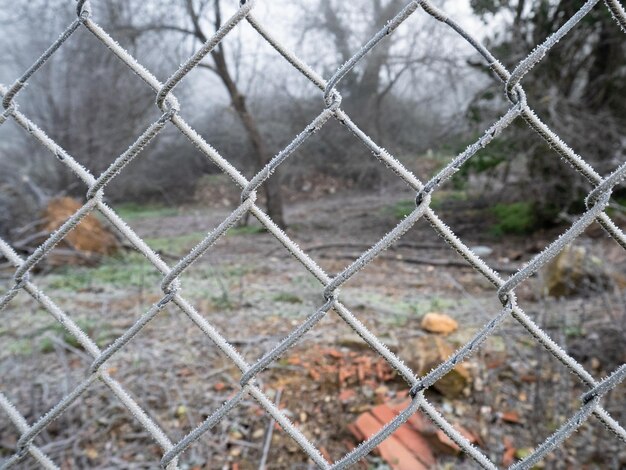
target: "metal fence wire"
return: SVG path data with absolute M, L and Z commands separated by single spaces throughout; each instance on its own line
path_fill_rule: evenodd
M 16 467 L 28 453 L 47 469 L 60 468 L 32 442 L 97 380 L 103 381 L 162 448 L 162 468 L 176 469 L 178 458 L 186 448 L 221 421 L 249 393 L 321 469 L 347 468 L 369 453 L 419 409 L 482 468 L 494 469 L 498 466 L 454 428 L 425 397 L 423 392 L 480 346 L 505 318 L 512 316 L 542 345 L 589 388 L 580 398 L 580 409 L 529 455 L 509 468 L 531 468 L 593 415 L 626 444 L 626 430 L 601 405 L 602 396 L 625 379 L 626 363 L 600 382 L 553 341 L 518 305 L 514 290 L 577 237 L 595 220 L 626 250 L 626 236 L 605 212 L 612 190 L 626 175 L 626 161 L 604 178 L 538 118 L 527 102 L 521 79 L 593 8 L 608 8 L 622 30 L 626 31 L 626 12 L 617 0 L 588 1 L 558 30 L 537 47 L 510 72 L 466 30 L 428 0 L 411 1 L 326 81 L 286 48 L 253 15 L 254 0 L 242 0 L 238 9 L 205 44 L 163 83 L 139 63 L 92 19 L 89 1 L 78 0 L 77 16 L 60 36 L 27 71 L 8 88 L 0 86 L 3 107 L 0 124 L 12 118 L 88 186 L 85 204 L 25 260 L 0 238 L 0 251 L 16 268 L 12 285 L 0 298 L 0 311 L 22 290 L 26 291 L 80 343 L 93 358 L 93 364 L 77 387 L 31 425 L 0 391 L 0 405 L 20 432 L 16 453 L 1 462 L 1 469 Z M 341 96 L 337 88 L 345 74 L 412 14 L 426 14 L 452 28 L 480 54 L 503 85 L 511 107 L 479 139 L 446 165 L 436 176 L 424 184 L 391 155 L 366 135 L 341 108 Z M 558 238 L 506 280 L 476 255 L 444 224 L 430 206 L 432 193 L 479 150 L 485 147 L 518 117 L 523 120 L 595 187 L 586 198 L 586 211 Z M 329 276 L 256 205 L 256 189 L 310 136 L 331 119 L 337 119 L 371 150 L 375 157 L 390 168 L 416 191 L 415 209 L 391 231 L 336 276 Z M 452 249 L 496 286 L 502 309 L 472 339 L 427 375 L 418 377 L 343 305 L 338 290 L 345 282 L 408 231 L 419 218 L 425 218 Z M 171 91 L 232 29 L 245 20 L 280 54 L 323 92 L 322 112 L 249 181 L 194 130 L 180 115 L 178 102 Z M 255 383 L 255 377 L 290 348 L 332 309 L 365 341 L 392 366 L 410 386 L 411 404 L 370 438 L 334 463 L 329 463 L 312 442 L 289 420 Z M 255 216 L 321 284 L 320 307 L 272 349 L 251 365 L 238 352 L 185 298 L 178 279 L 182 273 L 248 212 Z M 154 90 L 161 117 L 142 132 L 132 145 L 97 177 L 89 172 L 18 109 L 15 98 L 28 81 L 78 28 L 85 28 Z M 105 188 L 165 126 L 174 126 L 242 188 L 240 205 L 175 266 L 168 266 L 103 200 Z M 180 442 L 172 442 L 166 434 L 107 371 L 107 361 L 127 345 L 136 334 L 169 303 L 176 304 L 241 371 L 240 390 Z M 30 272 L 87 214 L 97 210 L 162 273 L 162 299 L 148 310 L 124 334 L 103 350 L 49 297 L 32 280 Z

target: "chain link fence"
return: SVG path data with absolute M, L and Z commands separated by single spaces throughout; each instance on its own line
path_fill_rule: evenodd
M 1 463 L 1 468 L 15 468 L 28 453 L 47 469 L 60 468 L 32 442 L 98 379 L 112 391 L 162 448 L 162 468 L 176 469 L 178 458 L 185 449 L 216 425 L 249 393 L 320 468 L 337 469 L 349 467 L 374 449 L 419 409 L 482 468 L 494 469 L 498 466 L 463 436 L 426 400 L 424 392 L 472 352 L 508 317 L 513 317 L 543 346 L 589 388 L 580 398 L 580 409 L 531 453 L 510 468 L 531 468 L 593 415 L 626 444 L 626 431 L 601 405 L 602 397 L 626 378 L 626 363 L 599 382 L 586 369 L 554 342 L 517 304 L 515 290 L 596 220 L 617 243 L 626 250 L 626 236 L 605 212 L 613 188 L 626 176 L 626 161 L 604 178 L 536 116 L 526 99 L 521 79 L 593 8 L 608 8 L 616 22 L 626 32 L 626 12 L 617 0 L 589 1 L 510 72 L 466 30 L 427 0 L 411 1 L 326 81 L 280 43 L 254 16 L 254 0 L 243 0 L 238 9 L 203 46 L 163 83 L 133 58 L 91 17 L 89 1 L 79 0 L 76 18 L 65 31 L 15 83 L 7 88 L 0 85 L 3 109 L 0 124 L 11 118 L 64 164 L 88 187 L 85 204 L 26 259 L 22 259 L 9 244 L 0 239 L 0 251 L 16 268 L 11 288 L 0 297 L 0 311 L 22 290 L 29 294 L 67 330 L 94 359 L 83 380 L 55 406 L 30 425 L 0 390 L 0 406 L 21 433 L 15 453 Z M 453 29 L 479 53 L 503 85 L 511 106 L 481 137 L 424 184 L 391 155 L 366 135 L 341 108 L 342 98 L 337 88 L 345 74 L 412 14 L 425 14 Z M 430 205 L 433 192 L 475 154 L 520 117 L 562 157 L 595 186 L 586 199 L 586 212 L 553 242 L 511 277 L 504 279 L 473 252 L 441 221 Z M 427 375 L 419 377 L 371 333 L 342 302 L 338 288 L 408 231 L 421 217 L 426 219 L 446 243 L 495 286 L 503 308 L 472 339 Z M 416 191 L 415 209 L 391 231 L 337 275 L 328 275 L 256 205 L 256 192 L 280 164 L 330 119 L 337 119 L 379 159 Z M 324 105 L 321 113 L 249 181 L 194 130 L 180 115 L 178 102 L 172 92 L 176 85 L 242 21 L 246 21 L 286 60 L 322 91 Z M 332 309 L 402 376 L 410 388 L 411 403 L 373 436 L 334 463 L 329 463 L 318 449 L 260 389 L 254 378 L 293 346 Z M 265 355 L 251 365 L 185 298 L 178 278 L 228 230 L 249 212 L 320 282 L 320 307 Z M 78 28 L 86 28 L 115 55 L 154 90 L 161 115 L 101 175 L 94 176 L 17 109 L 16 96 L 30 79 Z M 242 188 L 240 205 L 175 266 L 168 265 L 103 201 L 106 186 L 167 126 L 174 126 Z M 174 443 L 106 370 L 107 361 L 128 344 L 147 323 L 169 304 L 175 304 L 241 371 L 240 390 L 181 441 Z M 54 301 L 38 288 L 29 273 L 87 214 L 97 210 L 164 275 L 160 286 L 164 295 L 122 335 L 103 351 Z

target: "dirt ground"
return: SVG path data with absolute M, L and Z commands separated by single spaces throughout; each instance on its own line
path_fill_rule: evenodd
M 585 387 L 546 351 L 514 320 L 509 318 L 466 364 L 472 378 L 459 397 L 447 397 L 434 390 L 426 395 L 448 421 L 459 424 L 475 436 L 482 451 L 500 465 L 505 458 L 522 458 L 577 410 Z M 251 220 L 248 226 L 234 228 L 181 276 L 183 296 L 253 364 L 324 302 L 321 284 L 271 236 Z M 421 220 L 396 246 L 348 281 L 339 293 L 347 308 L 409 365 L 420 352 L 410 350 L 417 338 L 427 335 L 420 327 L 421 317 L 428 312 L 443 312 L 457 320 L 459 329 L 444 339 L 456 348 L 501 310 L 493 286 L 472 270 Z M 376 404 L 402 399 L 409 386 L 397 377 L 338 316 L 332 310 L 300 342 L 259 376 L 260 386 L 330 460 L 338 459 L 359 443 L 347 426 Z M 180 310 L 169 305 L 108 363 L 108 370 L 176 443 L 239 389 L 240 372 Z M 0 388 L 30 423 L 45 413 L 84 377 L 92 359 L 35 300 L 22 291 L 3 312 L 0 327 Z M 99 266 L 57 268 L 34 275 L 32 280 L 68 313 L 102 348 L 111 343 L 160 297 L 160 275 L 141 255 L 128 251 L 103 260 Z M 396 224 L 413 196 L 401 187 L 367 192 L 330 190 L 291 200 L 286 215 L 289 235 L 330 274 L 337 273 Z M 162 451 L 105 385 L 97 382 L 34 442 L 63 468 L 157 468 Z M 517 292 L 523 309 L 598 379 L 608 374 L 623 360 L 626 311 L 625 291 L 615 287 L 558 301 L 544 296 L 541 274 L 527 281 Z M 258 469 L 271 420 L 250 396 L 183 454 L 179 467 L 184 468 Z M 132 228 L 171 265 L 228 215 L 229 199 L 177 209 L 119 210 Z M 558 230 L 529 236 L 494 236 L 487 220 L 480 224 L 467 218 L 467 209 L 442 203 L 440 215 L 470 247 L 490 248 L 486 261 L 506 276 L 558 235 Z M 626 448 L 593 417 L 543 462 L 541 468 L 626 469 Z M 267 469 L 306 469 L 314 467 L 302 451 L 280 428 L 275 428 L 267 453 Z M 609 266 L 624 267 L 624 255 L 610 239 L 590 233 L 580 239 Z M 13 453 L 19 434 L 6 415 L 0 413 L 0 460 Z M 626 387 L 623 383 L 602 402 L 620 423 L 626 424 Z M 475 464 L 461 454 L 436 451 L 437 469 L 475 468 Z M 385 461 L 375 452 L 359 463 L 357 468 L 388 469 Z M 361 372 L 346 378 L 335 373 L 339 364 Z M 10 271 L 5 271 L 0 281 L 3 292 L 10 286 Z M 38 468 L 29 456 L 19 468 Z

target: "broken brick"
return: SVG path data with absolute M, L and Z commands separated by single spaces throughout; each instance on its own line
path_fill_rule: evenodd
M 402 442 L 394 436 L 390 436 L 377 446 L 376 450 L 389 465 L 394 470 L 428 470 L 426 466 L 414 456 L 412 452 L 408 450 Z M 353 426 L 359 431 L 354 435 L 363 437 L 361 439 L 368 439 L 377 433 L 383 425 L 371 413 L 364 413 L 358 417 Z
M 416 432 L 407 425 L 403 424 L 391 435 L 401 441 L 419 460 L 426 465 L 434 465 L 435 459 L 429 444 L 425 438 Z M 373 408 L 371 412 L 380 422 L 387 423 L 393 420 L 398 415 L 388 405 L 384 404 Z

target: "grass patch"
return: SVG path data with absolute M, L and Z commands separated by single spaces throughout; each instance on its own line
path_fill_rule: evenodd
M 202 240 L 207 234 L 206 232 L 192 232 L 173 237 L 165 237 L 145 238 L 145 241 L 153 250 L 158 251 L 175 254 L 188 252 Z
M 37 351 L 43 354 L 48 354 L 55 351 L 55 343 L 61 342 L 73 348 L 81 350 L 84 348 L 75 337 L 71 334 L 58 322 L 54 322 L 41 327 L 24 337 L 14 339 L 8 338 L 5 340 L 6 344 L 6 351 L 9 355 L 24 356 L 30 355 Z M 74 319 L 80 329 L 84 332 L 100 347 L 104 347 L 116 338 L 109 326 L 99 324 L 92 319 L 86 318 Z
M 416 207 L 415 200 L 401 200 L 387 207 L 385 210 L 387 213 L 391 213 L 395 218 L 399 219 L 403 219 L 409 215 Z
M 20 356 L 24 356 L 32 354 L 32 341 L 27 339 L 17 339 L 13 341 L 7 341 L 6 345 L 9 355 Z
M 409 320 L 420 320 L 426 313 L 435 311 L 445 313 L 454 308 L 458 308 L 460 301 L 456 299 L 437 296 L 427 297 L 421 295 L 401 298 L 375 292 L 368 292 L 361 289 L 344 288 L 343 295 L 347 304 L 356 309 L 367 309 L 381 314 L 380 321 L 385 324 L 397 328 L 405 326 Z
M 57 270 L 49 276 L 48 286 L 53 289 L 72 290 L 83 290 L 96 287 L 109 288 L 114 287 L 121 288 L 151 286 L 158 284 L 162 276 L 156 269 L 149 264 L 140 253 L 130 253 L 125 255 L 105 258 L 101 264 L 95 267 L 66 266 Z
M 222 294 L 211 297 L 211 302 L 214 308 L 218 310 L 229 310 L 233 309 L 234 305 L 229 296 L 227 292 L 223 292 Z
M 302 303 L 302 299 L 298 296 L 290 293 L 282 292 L 275 295 L 272 300 L 277 302 L 292 303 L 290 304 Z
M 493 225 L 491 230 L 494 235 L 513 234 L 526 234 L 532 232 L 537 223 L 536 215 L 532 203 L 528 202 L 517 202 L 508 204 L 497 204 L 492 210 L 493 214 L 497 217 L 498 222 Z
M 467 200 L 467 194 L 463 191 L 438 191 L 433 194 L 431 200 L 430 207 L 434 209 L 439 209 L 446 203 L 452 201 L 463 201 Z M 408 216 L 416 207 L 415 199 L 407 199 L 405 200 L 401 200 L 384 208 L 384 213 L 391 214 L 398 219 L 402 219 Z
M 38 348 L 43 353 L 50 353 L 54 351 L 54 343 L 52 339 L 49 335 L 59 338 L 65 344 L 76 349 L 84 349 L 78 340 L 71 334 L 59 323 L 55 323 L 41 332 L 47 335 L 38 341 Z M 75 321 L 79 328 L 89 336 L 101 348 L 105 346 L 113 340 L 114 336 L 110 330 L 105 326 L 99 325 L 92 319 L 78 319 Z
M 143 205 L 131 202 L 118 205 L 115 206 L 115 210 L 119 216 L 126 220 L 133 220 L 145 218 L 150 218 L 167 217 L 177 215 L 179 212 L 177 208 L 173 207 L 168 207 L 160 205 L 149 204 Z

